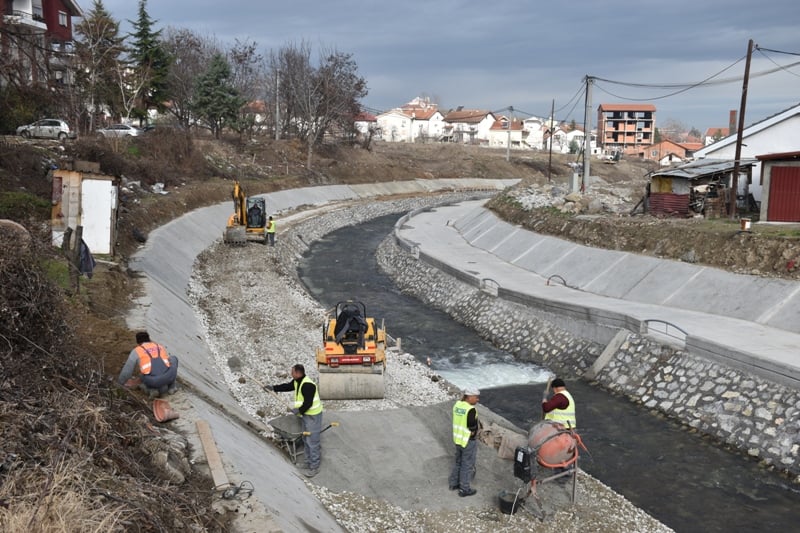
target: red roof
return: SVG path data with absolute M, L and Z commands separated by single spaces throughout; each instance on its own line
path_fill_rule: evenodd
M 365 112 L 360 112 L 354 117 L 354 121 L 361 122 L 377 122 L 377 117 L 371 113 Z
M 495 130 L 508 131 L 509 129 L 504 124 L 504 118 L 507 123 L 507 120 L 504 116 L 503 119 L 499 119 L 495 121 L 491 127 L 491 130 Z M 512 118 L 511 121 L 510 130 L 518 131 L 523 129 L 523 123 L 520 119 L 516 118 Z
M 793 152 L 775 153 L 759 155 L 755 156 L 759 160 L 795 160 L 800 158 L 800 151 L 795 151 Z
M 404 107 L 400 109 L 406 115 L 415 119 L 420 120 L 429 120 L 434 114 L 438 112 L 438 109 L 434 107 L 429 107 L 425 108 L 419 107 Z
M 651 104 L 600 104 L 599 108 L 601 112 L 602 111 L 647 111 L 656 112 L 656 107 Z
M 713 128 L 708 128 L 706 132 L 706 136 L 712 137 L 718 134 L 718 133 L 724 137 L 729 135 L 729 127 L 711 127 Z
M 491 114 L 491 111 L 479 110 L 462 110 L 458 111 L 451 111 L 443 118 L 446 122 L 477 123 L 481 122 L 486 116 Z

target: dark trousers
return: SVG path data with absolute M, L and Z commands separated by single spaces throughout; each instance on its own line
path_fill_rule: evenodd
M 475 475 L 477 452 L 477 441 L 471 438 L 465 448 L 455 444 L 455 451 L 454 464 L 449 479 L 449 486 L 459 486 L 461 490 L 469 490 L 471 481 Z

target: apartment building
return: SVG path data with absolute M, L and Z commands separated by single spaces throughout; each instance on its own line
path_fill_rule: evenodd
M 631 155 L 640 154 L 655 142 L 656 114 L 656 107 L 651 104 L 601 104 L 598 108 L 597 139 L 605 154 L 620 152 Z
M 73 17 L 83 17 L 83 12 L 75 0 L 0 0 L 0 65 L 0 84 L 13 83 L 21 85 L 36 84 L 51 84 L 72 83 L 72 72 L 68 61 L 73 51 Z

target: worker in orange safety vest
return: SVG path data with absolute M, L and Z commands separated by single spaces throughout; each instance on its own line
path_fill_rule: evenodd
M 141 375 L 141 388 L 147 392 L 151 398 L 157 397 L 163 394 L 172 394 L 176 389 L 176 382 L 178 366 L 178 361 L 176 357 L 170 356 L 164 346 L 151 341 L 148 332 L 142 331 L 136 334 L 137 346 L 132 350 L 118 378 L 118 384 L 125 386 L 137 366 Z

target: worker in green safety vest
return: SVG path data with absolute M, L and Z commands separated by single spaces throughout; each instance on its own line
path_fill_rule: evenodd
M 477 443 L 475 439 L 478 431 L 478 415 L 475 406 L 479 402 L 480 391 L 475 388 L 469 388 L 464 391 L 462 398 L 454 404 L 452 421 L 453 427 L 453 439 L 455 446 L 454 464 L 449 479 L 449 490 L 459 490 L 459 496 L 464 497 L 474 495 L 477 491 L 470 486 L 475 473 L 475 466 L 477 455 Z

